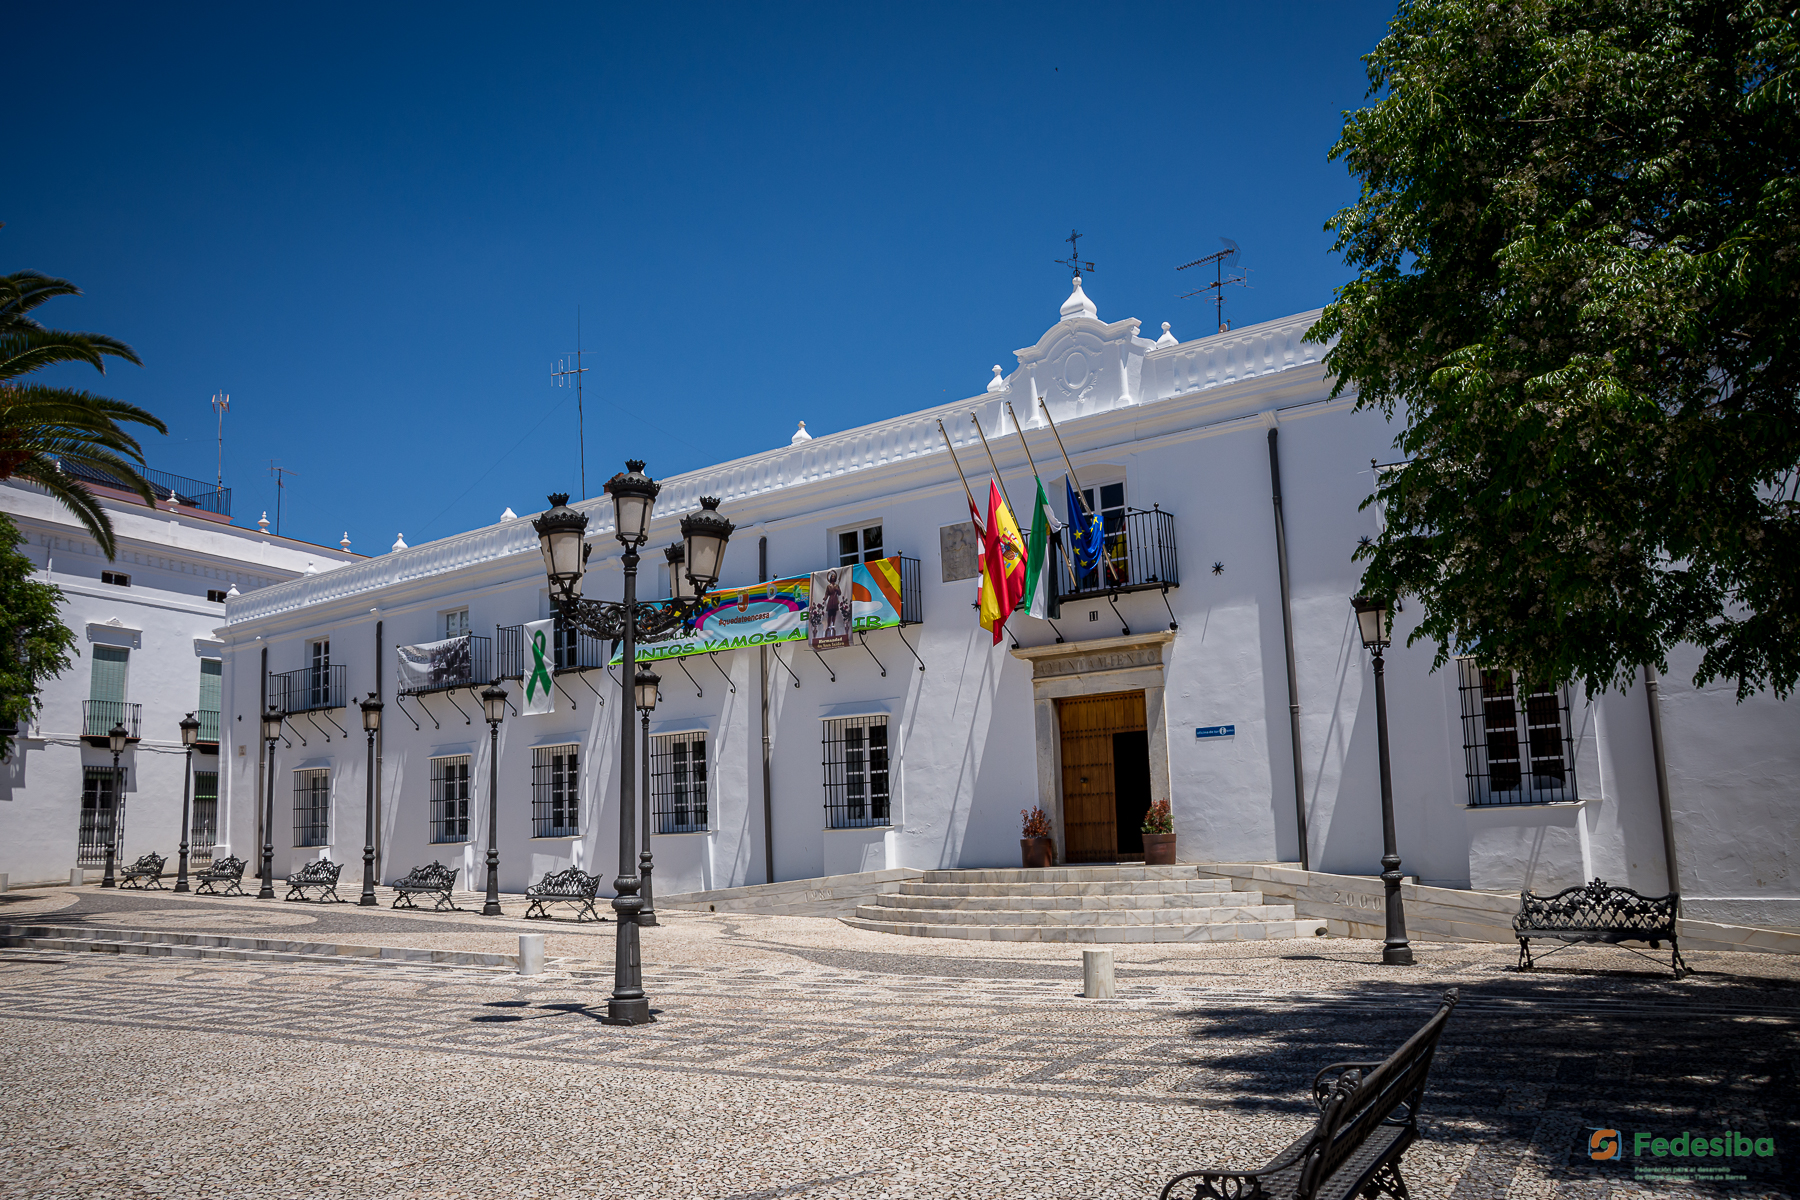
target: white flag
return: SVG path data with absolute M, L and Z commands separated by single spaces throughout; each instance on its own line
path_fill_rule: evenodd
M 553 641 L 554 619 L 524 623 L 524 700 L 521 710 L 522 715 L 548 714 L 554 712 L 554 690 L 553 673 L 555 661 Z

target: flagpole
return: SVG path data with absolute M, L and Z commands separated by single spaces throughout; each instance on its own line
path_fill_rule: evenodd
M 1083 492 L 1074 468 L 1070 462 L 1053 419 L 1050 415 L 1046 404 L 1040 398 L 1039 406 L 1043 411 L 1055 437 L 1067 467 L 1074 491 L 1084 510 L 1091 518 L 1094 514 Z
M 976 414 L 972 411 L 970 417 L 978 432 L 988 457 L 996 479 L 999 485 L 1009 510 L 1013 509 L 1003 478 L 999 472 L 986 438 Z
M 958 474 L 964 485 L 972 511 L 979 511 L 953 446 L 941 419 L 937 423 L 941 434 L 950 453 Z
M 1028 444 L 1023 436 L 1022 424 L 1017 417 L 1016 412 L 1008 399 L 1005 403 L 1006 410 L 1013 420 L 1017 437 L 1018 436 L 1035 480 L 1041 484 L 1041 478 L 1035 466 L 1035 462 L 1029 450 Z

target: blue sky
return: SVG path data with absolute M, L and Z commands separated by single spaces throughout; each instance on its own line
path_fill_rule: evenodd
M 11 57 L 45 131 L 0 197 L 0 262 L 72 278 L 87 294 L 39 310 L 49 323 L 123 337 L 146 362 L 63 378 L 152 409 L 171 429 L 146 440 L 151 466 L 210 481 L 217 463 L 211 394 L 228 390 L 224 469 L 240 525 L 276 508 L 269 459 L 290 470 L 282 532 L 378 554 L 401 532 L 414 544 L 540 507 L 548 490 L 579 491 L 574 392 L 550 387 L 552 364 L 575 349 L 578 306 L 586 354 L 588 492 L 633 455 L 663 476 L 785 444 L 800 419 L 819 435 L 972 394 L 1053 322 L 1067 288 L 1065 237 L 1076 227 L 1101 317 L 1197 337 L 1213 320 L 1173 268 L 1236 238 L 1253 287 L 1230 294 L 1227 314 L 1239 325 L 1320 306 L 1347 276 L 1321 226 L 1356 190 L 1327 149 L 1366 89 L 1360 57 L 1380 39 L 1393 4 L 402 6 L 109 6 L 31 5 L 8 16 Z

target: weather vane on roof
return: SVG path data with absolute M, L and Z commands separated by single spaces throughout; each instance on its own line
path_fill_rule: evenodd
M 1059 265 L 1070 267 L 1078 278 L 1084 272 L 1093 273 L 1097 270 L 1093 262 L 1080 260 L 1078 256 L 1078 240 L 1082 235 L 1073 229 L 1070 236 L 1066 239 L 1072 246 L 1070 257 L 1064 260 L 1053 260 Z

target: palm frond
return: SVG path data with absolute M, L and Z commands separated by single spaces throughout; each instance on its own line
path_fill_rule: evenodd
M 23 315 L 50 299 L 60 296 L 76 296 L 81 294 L 80 289 L 70 282 L 27 269 L 0 277 L 0 328 L 19 326 L 27 328 L 41 328 L 36 321 Z
M 51 365 L 68 362 L 84 362 L 105 374 L 105 356 L 120 357 L 141 365 L 135 353 L 128 345 L 106 336 L 56 330 L 20 328 L 0 331 L 0 380 L 14 379 Z
M 83 484 L 64 473 L 55 462 L 42 455 L 34 454 L 26 459 L 14 472 L 15 476 L 37 484 L 71 511 L 96 542 L 108 560 L 113 560 L 116 554 L 116 538 L 108 515 L 95 496 Z

